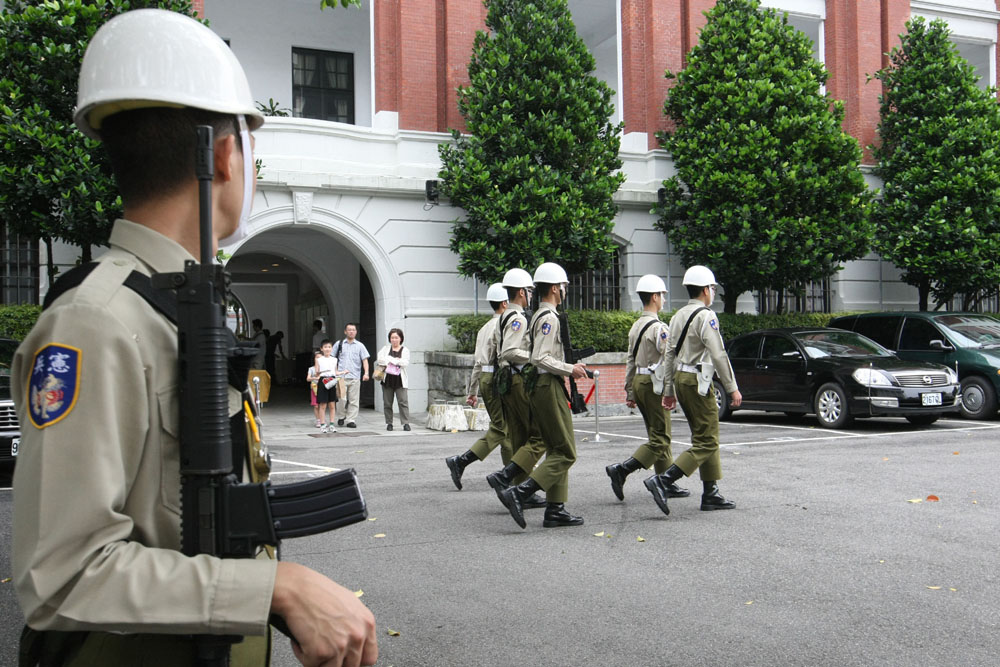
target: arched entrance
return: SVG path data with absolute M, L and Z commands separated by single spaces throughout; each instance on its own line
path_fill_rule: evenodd
M 294 222 L 295 211 L 289 206 L 269 208 L 251 220 L 251 234 L 243 242 L 223 249 L 232 256 L 227 260 L 227 268 L 232 276 L 233 290 L 244 302 L 250 318 L 260 317 L 271 331 L 282 330 L 285 334 L 285 353 L 298 356 L 291 370 L 293 380 L 304 379 L 310 356 L 313 321 L 318 318 L 325 320 L 327 337 L 335 341 L 340 338 L 347 323 L 358 322 L 359 336 L 373 358 L 382 344 L 383 332 L 403 321 L 402 292 L 398 278 L 382 248 L 354 222 L 328 212 L 312 211 L 309 222 Z M 371 381 L 362 386 L 361 407 L 374 407 L 374 388 Z M 283 364 L 282 369 L 289 373 L 289 364 Z

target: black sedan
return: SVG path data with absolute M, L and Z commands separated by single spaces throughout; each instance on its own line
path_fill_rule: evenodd
M 19 343 L 15 340 L 0 338 L 0 465 L 13 463 L 17 456 L 20 439 L 20 432 L 16 412 L 10 390 L 10 365 Z
M 727 349 L 743 399 L 740 409 L 776 411 L 795 416 L 814 413 L 822 427 L 841 428 L 849 425 L 856 417 L 903 416 L 913 424 L 932 424 L 941 414 L 958 412 L 961 404 L 960 384 L 954 370 L 940 364 L 918 361 L 903 361 L 877 343 L 857 333 L 831 328 L 783 328 L 757 331 L 736 337 L 729 342 Z M 722 420 L 733 412 L 717 379 L 714 389 Z

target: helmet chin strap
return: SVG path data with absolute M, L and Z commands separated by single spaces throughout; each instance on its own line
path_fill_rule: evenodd
M 254 164 L 250 141 L 250 133 L 244 115 L 238 114 L 237 119 L 240 130 L 240 136 L 243 160 L 244 191 L 241 210 L 237 228 L 232 234 L 220 240 L 220 244 L 227 245 L 243 240 L 248 234 L 248 221 L 252 205 L 254 178 Z

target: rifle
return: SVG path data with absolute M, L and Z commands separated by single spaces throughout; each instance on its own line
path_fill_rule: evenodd
M 234 367 L 245 366 L 255 352 L 237 344 L 224 319 L 229 280 L 222 266 L 214 262 L 212 250 L 211 189 L 213 174 L 213 132 L 211 126 L 199 126 L 196 167 L 199 189 L 200 264 L 188 259 L 182 272 L 153 275 L 152 282 L 157 289 L 176 291 L 178 336 L 180 401 L 181 544 L 184 555 L 208 554 L 219 557 L 252 558 L 262 546 L 277 546 L 281 539 L 324 532 L 366 519 L 367 511 L 353 468 L 303 482 L 273 487 L 270 483 L 242 483 L 237 475 L 242 474 L 242 464 L 235 470 L 228 402 L 230 360 Z M 240 636 L 202 635 L 196 637 L 198 665 L 227 666 L 231 644 L 241 641 Z M 271 616 L 271 624 L 289 635 L 282 618 Z M 246 393 L 246 372 L 241 373 L 239 386 Z
M 565 362 L 573 364 L 578 363 L 584 359 L 593 356 L 596 352 L 593 346 L 574 350 L 571 343 L 567 311 L 563 311 L 557 314 L 560 324 L 560 336 L 564 352 Z M 569 380 L 570 390 L 568 396 L 572 413 L 579 414 L 587 411 L 586 400 L 578 390 L 574 377 L 570 375 Z M 589 378 L 593 378 L 593 372 L 587 369 L 586 373 Z

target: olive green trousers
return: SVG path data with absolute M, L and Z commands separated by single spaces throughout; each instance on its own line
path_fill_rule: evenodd
M 674 379 L 675 393 L 688 421 L 692 434 L 691 438 L 692 444 L 690 448 L 677 457 L 674 463 L 688 476 L 699 470 L 702 481 L 717 481 L 722 479 L 721 460 L 719 450 L 719 430 L 718 409 L 712 391 L 704 396 L 699 394 L 697 388 L 697 375 L 689 372 L 676 372 Z

